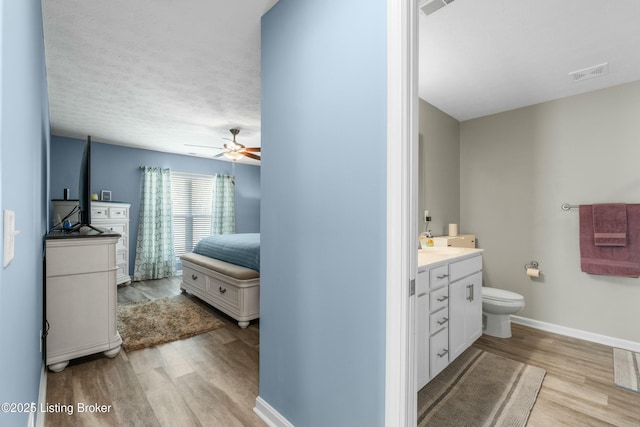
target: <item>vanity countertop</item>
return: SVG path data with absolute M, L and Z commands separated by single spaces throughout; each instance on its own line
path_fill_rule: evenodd
M 418 254 L 418 267 L 420 271 L 427 267 L 431 268 L 440 264 L 445 264 L 454 261 L 458 261 L 479 255 L 485 249 L 454 247 L 430 247 L 423 249 L 419 249 Z

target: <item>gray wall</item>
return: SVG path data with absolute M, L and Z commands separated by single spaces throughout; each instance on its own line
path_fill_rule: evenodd
M 632 341 L 640 342 L 640 279 L 588 275 L 580 271 L 577 209 L 566 212 L 560 209 L 561 203 L 582 204 L 614 202 L 640 203 L 640 81 L 608 89 L 524 108 L 461 123 L 460 146 L 460 169 L 461 221 L 465 228 L 477 234 L 479 246 L 485 249 L 485 284 L 521 293 L 525 297 L 526 307 L 519 315 L 537 320 Z M 534 281 L 524 274 L 524 264 L 532 260 L 538 260 L 545 277 Z
M 429 210 L 432 220 L 429 227 L 434 235 L 448 235 L 448 223 L 460 223 L 460 151 L 459 147 L 460 125 L 458 121 L 420 98 L 419 103 L 419 178 L 418 229 L 420 233 L 426 230 L 423 215 L 425 210 Z M 460 224 L 459 229 L 461 233 L 474 233 L 464 224 Z

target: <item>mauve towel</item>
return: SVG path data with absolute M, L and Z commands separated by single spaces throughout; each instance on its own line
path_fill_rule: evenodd
M 579 213 L 580 217 L 580 240 L 581 268 L 583 272 L 590 274 L 629 277 L 640 277 L 640 204 L 627 204 L 626 208 L 627 214 L 627 245 L 623 247 L 617 246 L 604 247 L 595 245 L 593 229 L 593 211 L 591 205 L 580 205 Z
M 596 246 L 625 246 L 627 242 L 627 213 L 626 204 L 596 204 L 592 205 L 593 217 L 593 222 L 594 242 Z

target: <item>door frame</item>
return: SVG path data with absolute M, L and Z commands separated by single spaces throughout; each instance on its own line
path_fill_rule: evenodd
M 415 427 L 417 420 L 417 407 L 414 317 L 415 296 L 413 292 L 417 270 L 417 203 L 418 91 L 418 9 L 416 0 L 387 0 L 387 7 L 387 174 L 387 247 L 386 292 L 385 426 L 390 427 L 402 426 Z

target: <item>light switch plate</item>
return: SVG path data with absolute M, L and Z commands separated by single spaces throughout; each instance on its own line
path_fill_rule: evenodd
M 3 267 L 7 267 L 14 257 L 15 236 L 19 234 L 19 231 L 15 230 L 15 212 L 10 210 L 3 210 L 3 230 L 4 254 Z

